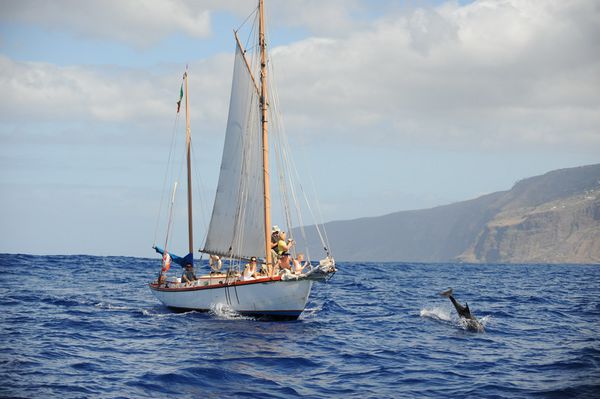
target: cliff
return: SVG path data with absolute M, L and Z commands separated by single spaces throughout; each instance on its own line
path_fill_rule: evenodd
M 377 217 L 327 223 L 326 228 L 334 255 L 340 260 L 357 261 L 401 261 L 434 262 L 455 261 L 497 263 L 600 263 L 600 164 L 559 170 L 519 181 L 511 190 L 490 194 L 471 200 L 424 210 L 399 212 Z M 318 253 L 319 246 L 316 235 L 307 237 L 311 253 Z M 296 230 L 298 242 L 300 236 Z

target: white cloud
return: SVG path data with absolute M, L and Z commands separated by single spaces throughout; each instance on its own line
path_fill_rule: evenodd
M 153 114 L 164 114 L 166 110 L 166 103 L 156 103 L 161 100 L 159 86 L 148 85 L 148 77 L 142 77 L 138 80 L 126 72 L 109 73 L 91 68 L 78 66 L 64 67 L 43 63 L 18 62 L 0 56 L 0 88 L 4 94 L 1 108 L 4 121 L 10 120 L 21 121 L 57 121 L 80 120 L 114 121 L 131 120 Z
M 31 0 L 8 0 L 1 4 L 0 20 L 33 24 L 52 30 L 68 32 L 75 35 L 90 38 L 115 40 L 139 47 L 150 47 L 166 36 L 177 31 L 198 38 L 206 38 L 211 35 L 213 12 L 228 12 L 233 13 L 242 20 L 253 12 L 257 5 L 257 1 L 221 0 L 111 0 L 95 1 L 61 0 L 46 2 Z M 287 0 L 267 2 L 266 15 L 269 24 L 276 27 L 299 28 L 317 34 L 343 36 L 345 32 L 356 28 L 358 22 L 356 17 L 373 8 L 373 4 L 363 4 L 356 0 Z
M 0 99 L 0 112 L 3 122 L 22 124 L 28 122 L 57 123 L 66 122 L 113 123 L 127 123 L 139 125 L 168 124 L 174 114 L 179 92 L 180 77 L 183 72 L 173 67 L 166 70 L 146 70 L 111 67 L 98 67 L 76 66 L 63 67 L 45 63 L 15 61 L 0 55 L 0 91 L 4 94 Z M 226 107 L 231 57 L 227 55 L 218 55 L 207 61 L 191 64 L 190 85 L 191 96 L 190 102 L 195 111 L 195 119 L 215 124 L 226 116 Z M 215 98 L 204 96 L 199 93 L 215 93 Z
M 102 39 L 106 38 L 125 42 L 138 47 L 144 47 L 154 44 L 165 36 L 176 31 L 181 31 L 193 37 L 207 37 L 211 32 L 210 10 L 200 7 L 196 2 L 180 0 L 163 1 L 159 0 L 114 0 L 92 1 L 65 0 L 51 1 L 19 0 L 3 3 L 0 18 L 8 21 L 38 24 L 47 29 L 69 31 L 81 36 Z
M 362 4 L 358 1 L 354 0 L 330 0 L 326 1 L 318 0 L 284 0 L 286 1 L 270 2 L 266 7 L 266 12 L 268 20 L 272 26 L 276 26 L 292 27 L 304 29 L 316 35 L 343 36 L 348 32 L 357 29 L 360 18 L 355 18 L 368 9 L 369 4 Z
M 600 56 L 595 38 L 600 36 L 600 10 L 590 1 L 563 1 L 483 0 L 464 6 L 449 2 L 436 8 L 400 9 L 374 21 L 362 20 L 354 29 L 345 29 L 363 3 L 328 2 L 324 10 L 297 2 L 274 3 L 273 17 L 291 18 L 295 13 L 297 25 L 307 24 L 312 15 L 320 23 L 309 28 L 322 34 L 273 49 L 275 70 L 287 128 L 294 131 L 305 130 L 348 142 L 399 144 L 413 143 L 429 146 L 446 146 L 507 149 L 517 146 L 569 147 L 586 150 L 600 149 Z M 173 107 L 175 86 L 173 77 L 180 71 L 135 70 L 110 67 L 58 66 L 43 63 L 19 62 L 0 56 L 0 112 L 5 120 L 51 120 L 76 118 L 101 121 L 168 123 Z M 55 20 L 59 7 L 72 6 L 60 17 L 70 22 L 102 5 L 99 15 L 118 13 L 115 31 L 124 30 L 125 21 L 145 31 L 154 24 L 165 23 L 155 34 L 180 27 L 192 34 L 202 35 L 202 29 L 195 32 L 179 19 L 187 19 L 177 10 L 169 16 L 165 10 L 195 8 L 190 24 L 213 7 L 239 13 L 247 12 L 247 5 L 234 2 L 201 3 L 145 2 L 140 15 L 150 15 L 148 20 L 134 15 L 134 2 L 64 2 L 8 3 L 20 10 L 20 17 Z M 231 56 L 219 55 L 191 65 L 192 101 L 195 117 L 213 126 L 224 126 L 231 76 Z M 36 6 L 53 8 L 44 13 L 35 13 L 29 9 Z
M 369 28 L 350 33 L 345 37 L 313 38 L 275 49 L 274 57 L 282 89 L 280 95 L 290 118 L 307 129 L 332 134 L 338 129 L 344 140 L 366 137 L 372 141 L 389 143 L 409 140 L 431 145 L 449 145 L 494 148 L 518 145 L 569 146 L 581 149 L 600 148 L 600 56 L 595 39 L 599 32 L 600 10 L 590 1 L 556 1 L 536 2 L 516 0 L 499 1 L 485 0 L 465 6 L 448 3 L 436 8 L 403 11 L 376 21 Z

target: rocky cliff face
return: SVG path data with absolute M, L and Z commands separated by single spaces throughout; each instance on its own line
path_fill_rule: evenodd
M 424 210 L 399 212 L 379 217 L 327 223 L 326 227 L 334 254 L 339 260 L 360 261 L 401 261 L 434 262 L 454 261 L 500 263 L 600 263 L 600 164 L 559 170 L 520 181 L 511 190 L 487 195 L 476 199 Z M 321 253 L 317 236 L 308 236 L 310 253 Z M 294 236 L 302 245 L 298 231 Z
M 465 262 L 511 263 L 600 263 L 600 197 L 599 192 L 592 192 L 571 196 L 532 207 L 517 208 L 499 212 L 483 229 L 471 247 L 457 258 Z

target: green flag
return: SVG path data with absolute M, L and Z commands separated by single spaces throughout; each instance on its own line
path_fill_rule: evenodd
M 178 102 L 177 103 L 177 113 L 179 113 L 180 109 L 180 107 L 183 95 L 183 83 L 182 83 L 180 91 L 180 97 Z

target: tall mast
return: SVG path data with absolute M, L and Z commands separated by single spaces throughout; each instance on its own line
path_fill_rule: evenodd
M 264 4 L 263 0 L 259 0 L 259 40 L 261 63 L 260 81 L 261 89 L 260 97 L 261 117 L 262 133 L 264 188 L 264 215 L 265 237 L 266 262 L 268 267 L 272 265 L 271 248 L 271 232 L 270 197 L 269 169 L 268 158 L 268 123 L 267 119 L 268 113 L 268 102 L 266 74 L 267 76 L 266 59 L 265 28 L 264 15 Z
M 185 93 L 186 115 L 186 141 L 187 163 L 187 188 L 188 210 L 188 224 L 189 246 L 189 253 L 193 255 L 193 238 L 192 215 L 192 193 L 191 170 L 191 141 L 190 118 L 189 102 L 188 81 L 188 74 L 186 70 L 184 75 L 185 85 Z

